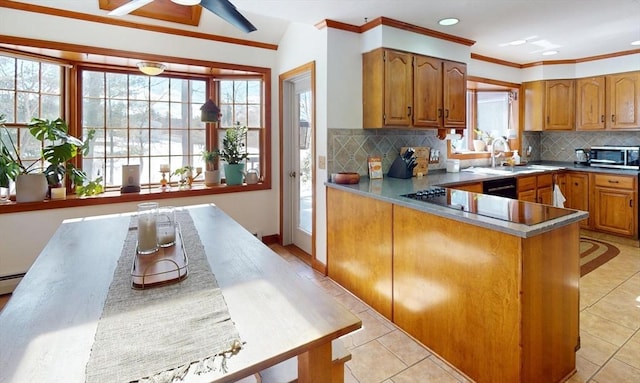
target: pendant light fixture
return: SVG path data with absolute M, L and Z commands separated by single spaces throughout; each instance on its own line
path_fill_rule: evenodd
M 145 61 L 143 62 L 139 62 L 137 65 L 140 71 L 145 74 L 151 76 L 155 76 L 161 74 L 166 69 L 166 65 L 165 65 L 161 63 L 149 62 Z
M 190 6 L 197 5 L 200 3 L 200 0 L 170 0 L 173 2 L 180 5 Z

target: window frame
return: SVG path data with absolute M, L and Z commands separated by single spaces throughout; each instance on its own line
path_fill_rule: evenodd
M 515 96 L 513 100 L 513 105 L 511 109 L 514 126 L 516 130 L 516 139 L 508 139 L 509 147 L 513 150 L 520 150 L 522 131 L 519 115 L 520 109 L 519 100 L 520 84 L 470 76 L 467 79 L 467 91 L 481 92 L 482 91 L 510 91 L 515 92 Z M 477 118 L 477 98 L 474 98 L 474 104 L 467 104 L 467 125 L 464 131 L 465 139 L 472 140 L 475 135 L 474 129 L 476 128 Z M 458 153 L 454 151 L 451 144 L 451 140 L 447 140 L 447 158 L 452 159 L 469 160 L 482 159 L 484 158 L 489 159 L 491 155 L 487 152 L 478 152 Z M 455 134 L 454 129 L 450 133 Z M 510 155 L 511 151 L 505 154 Z
M 271 151 L 272 119 L 272 89 L 271 68 L 213 62 L 168 56 L 154 55 L 89 47 L 92 54 L 104 57 L 98 62 L 82 61 L 88 56 L 75 45 L 49 41 L 16 38 L 14 48 L 9 50 L 1 49 L 0 51 L 10 56 L 24 56 L 31 60 L 57 64 L 63 66 L 63 93 L 61 117 L 68 123 L 70 135 L 78 136 L 82 133 L 81 122 L 81 94 L 78 78 L 80 66 L 132 72 L 137 72 L 136 61 L 147 60 L 167 63 L 172 68 L 178 68 L 186 71 L 170 70 L 165 71 L 175 75 L 200 76 L 213 82 L 221 78 L 241 78 L 247 76 L 262 79 L 262 133 L 260 137 L 260 168 L 261 182 L 257 184 L 232 186 L 222 185 L 205 187 L 203 183 L 194 184 L 190 190 L 179 190 L 176 186 L 167 192 L 158 188 L 143 189 L 140 193 L 121 193 L 117 191 L 106 191 L 100 195 L 80 198 L 71 193 L 67 193 L 67 200 L 51 200 L 30 204 L 18 204 L 14 203 L 3 205 L 0 214 L 27 211 L 139 201 L 155 199 L 178 198 L 272 189 L 272 155 Z M 208 122 L 206 128 L 206 141 L 209 148 L 217 147 L 217 134 L 210 134 L 211 129 Z M 54 52 L 52 56 L 31 53 L 32 47 L 44 47 Z M 218 98 L 215 93 L 216 87 L 212 86 L 210 96 L 215 102 Z M 81 167 L 82 159 L 80 155 L 74 159 L 74 165 Z M 66 59 L 73 56 L 73 60 Z

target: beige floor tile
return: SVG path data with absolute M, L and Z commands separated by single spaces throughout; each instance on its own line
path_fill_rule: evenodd
M 368 310 L 357 314 L 362 321 L 362 328 L 341 338 L 346 348 L 350 350 L 356 347 L 364 344 L 382 336 L 392 331 L 388 326 L 383 320 L 379 319 L 380 317 L 374 314 L 373 310 Z
M 453 368 L 439 357 L 435 354 L 430 357 L 430 358 L 434 363 L 444 370 L 450 375 L 457 379 L 457 381 L 461 382 L 462 383 L 471 383 L 472 381 L 468 379 Z
M 327 279 L 318 281 L 315 282 L 326 290 L 330 295 L 335 296 L 339 295 L 344 293 L 345 291 L 342 287 L 330 279 L 328 277 Z
M 580 356 L 576 356 L 576 372 L 568 381 L 568 383 L 586 383 L 597 371 L 601 367 L 597 365 Z
M 339 301 L 352 312 L 356 314 L 370 309 L 367 305 L 351 294 L 345 291 L 344 293 L 334 297 Z
M 639 370 L 640 370 L 640 330 L 635 336 L 624 345 L 621 348 L 615 355 L 614 358 L 631 366 Z M 640 375 L 638 380 L 640 381 Z
M 580 335 L 581 339 L 581 348 L 578 350 L 577 355 L 584 358 L 593 363 L 599 366 L 603 366 L 606 362 L 619 348 L 615 345 L 581 331 Z
M 622 284 L 595 304 L 587 309 L 592 313 L 634 330 L 640 329 L 640 308 L 637 300 L 640 290 L 640 274 Z
M 581 331 L 589 333 L 591 335 L 599 338 L 620 347 L 633 335 L 634 330 L 616 323 L 608 319 L 603 318 L 598 315 L 593 314 L 590 310 L 584 310 L 580 316 L 580 327 Z
M 402 331 L 400 330 L 395 330 L 379 338 L 378 341 L 402 360 L 406 365 L 412 365 L 423 359 L 428 357 L 432 354 L 422 346 L 416 342 Z
M 442 383 L 459 383 L 459 381 L 443 369 L 430 358 L 427 358 L 412 366 L 390 379 L 395 383 L 431 383 L 435 382 Z
M 357 379 L 354 377 L 349 368 L 345 368 L 344 371 L 345 371 L 344 378 L 344 383 L 359 383 Z
M 378 383 L 395 375 L 408 367 L 397 357 L 380 343 L 374 340 L 351 350 L 352 356 L 352 360 L 346 363 L 355 378 L 361 383 Z
M 625 363 L 621 362 L 616 359 L 612 359 L 596 374 L 594 378 L 597 382 L 606 383 L 638 383 L 640 376 L 640 370 L 632 367 Z

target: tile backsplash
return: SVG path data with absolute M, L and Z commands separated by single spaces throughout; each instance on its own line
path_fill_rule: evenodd
M 430 164 L 429 169 L 446 169 L 447 141 L 437 139 L 435 130 L 407 130 L 385 129 L 374 130 L 356 129 L 328 129 L 328 174 L 340 172 L 356 172 L 362 175 L 368 175 L 367 160 L 368 155 L 377 155 L 383 157 L 383 171 L 386 175 L 391 164 L 399 154 L 400 148 L 404 146 L 426 146 L 440 151 L 440 162 L 436 164 Z M 580 132 L 573 131 L 569 132 L 524 132 L 522 138 L 522 155 L 530 145 L 532 150 L 528 161 L 557 161 L 570 162 L 574 161 L 576 148 L 586 148 L 599 145 L 640 145 L 640 132 Z M 460 168 L 471 166 L 487 166 L 489 162 L 487 159 L 461 161 Z

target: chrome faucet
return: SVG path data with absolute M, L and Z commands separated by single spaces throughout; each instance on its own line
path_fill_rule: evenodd
M 499 137 L 494 139 L 492 143 L 490 152 L 491 162 L 491 167 L 494 168 L 496 167 L 496 158 L 503 157 L 505 156 L 505 151 L 510 151 L 509 147 L 508 142 L 505 138 L 501 137 Z M 495 149 L 498 142 L 502 144 L 504 151 L 500 152 L 497 155 Z

